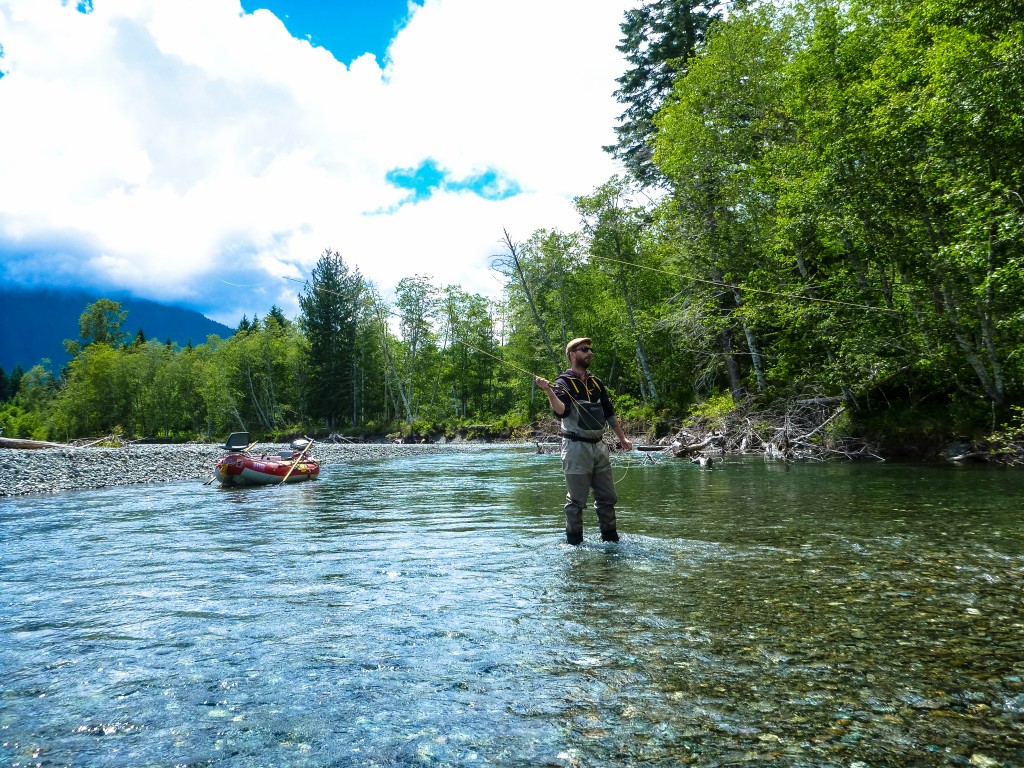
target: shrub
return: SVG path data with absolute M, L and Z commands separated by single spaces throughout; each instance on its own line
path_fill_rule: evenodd
M 690 411 L 690 418 L 695 421 L 711 425 L 724 424 L 737 407 L 730 392 L 720 392 L 710 396 L 701 402 L 693 406 Z

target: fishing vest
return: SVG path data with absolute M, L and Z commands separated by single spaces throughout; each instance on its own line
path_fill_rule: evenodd
M 597 377 L 590 375 L 583 381 L 573 376 L 562 374 L 556 380 L 568 397 L 568 408 L 561 418 L 561 429 L 564 436 L 576 436 L 590 443 L 599 440 L 605 431 L 609 417 L 605 415 L 602 395 L 607 396 L 604 386 Z

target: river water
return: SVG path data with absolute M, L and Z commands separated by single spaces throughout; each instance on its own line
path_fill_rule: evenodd
M 885 766 L 1024 765 L 1024 473 L 979 468 L 878 464 L 781 465 L 736 458 L 707 471 L 680 460 L 617 464 L 621 543 L 600 543 L 592 508 L 587 510 L 587 540 L 579 549 L 564 545 L 559 458 L 519 449 L 483 448 L 467 452 L 357 461 L 325 468 L 319 481 L 280 488 L 224 490 L 190 481 L 0 500 L 0 764 L 7 766 L 581 766 L 668 765 Z

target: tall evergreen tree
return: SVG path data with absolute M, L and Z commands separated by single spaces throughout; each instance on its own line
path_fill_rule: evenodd
M 289 322 L 281 309 L 275 304 L 270 309 L 265 319 L 265 324 L 271 317 L 283 328 L 288 326 Z
M 23 368 L 20 363 L 14 366 L 8 379 L 7 389 L 8 399 L 12 399 L 18 394 L 24 373 Z
M 637 8 L 628 10 L 620 27 L 623 35 L 617 49 L 624 54 L 630 68 L 617 80 L 619 87 L 615 92 L 616 99 L 626 107 L 615 130 L 618 142 L 603 148 L 624 163 L 636 179 L 646 186 L 656 185 L 661 177 L 653 161 L 652 140 L 656 132 L 654 116 L 671 93 L 674 81 L 687 73 L 688 60 L 703 42 L 710 28 L 721 16 L 721 3 L 705 3 L 688 0 L 649 0 Z
M 358 270 L 350 271 L 340 254 L 327 249 L 321 256 L 304 291 L 300 296 L 301 322 L 307 340 L 306 361 L 310 415 L 324 419 L 328 428 L 334 428 L 344 421 L 355 424 L 357 416 L 355 393 L 356 372 L 356 333 L 363 282 Z

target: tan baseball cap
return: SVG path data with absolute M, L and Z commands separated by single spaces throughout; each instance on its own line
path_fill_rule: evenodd
M 566 346 L 566 352 L 567 356 L 576 348 L 582 345 L 590 345 L 593 341 L 587 337 L 572 339 Z

